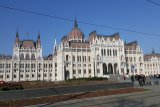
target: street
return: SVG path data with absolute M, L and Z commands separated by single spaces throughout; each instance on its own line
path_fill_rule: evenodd
M 33 106 L 30 107 L 160 107 L 160 86 L 154 86 L 150 87 L 146 87 L 146 89 L 153 89 L 145 92 L 134 93 L 126 94 L 117 95 L 107 96 L 97 97 L 81 99 L 67 101 L 48 104 L 45 104 Z
M 87 92 L 100 90 L 113 89 L 117 89 L 124 88 L 133 87 L 133 84 L 130 82 L 127 82 L 123 83 L 113 83 L 107 84 L 109 83 L 98 84 L 86 85 L 76 86 L 60 87 L 47 88 L 35 89 L 18 90 L 4 91 L 0 91 L 0 96 L 1 94 L 0 99 L 1 101 L 6 100 L 16 100 L 21 99 L 34 98 L 47 96 L 56 95 L 62 95 L 72 93 L 74 93 Z

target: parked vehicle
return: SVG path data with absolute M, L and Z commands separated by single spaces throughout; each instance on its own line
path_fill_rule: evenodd
M 6 82 L 4 81 L 0 81 L 0 84 L 4 84 Z
M 15 83 L 9 83 L 4 81 L 0 81 L 0 90 L 2 91 L 15 90 L 22 90 L 23 88 L 21 84 Z

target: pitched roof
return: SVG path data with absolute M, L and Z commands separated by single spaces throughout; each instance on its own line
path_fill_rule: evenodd
M 150 53 L 152 54 L 145 54 L 144 57 L 144 61 L 147 61 L 154 57 L 160 58 L 160 54 L 154 53 Z
M 138 42 L 136 41 L 132 41 L 134 42 L 125 43 L 125 47 L 124 45 L 125 49 L 131 50 L 134 49 L 136 49 L 138 45 Z
M 23 40 L 25 41 L 21 41 L 20 47 L 27 48 L 31 48 L 29 49 L 33 48 L 36 48 L 36 42 L 35 42 L 32 40 Z
M 75 42 L 73 41 L 69 43 L 70 45 L 70 47 L 75 48 L 89 48 L 90 44 L 89 46 L 89 42 Z
M 10 60 L 12 59 L 12 56 L 10 55 L 6 55 L 0 54 L 0 59 L 3 60 L 5 59 Z
M 84 38 L 84 35 L 82 31 L 81 33 L 81 31 L 78 27 L 77 21 L 75 17 L 75 19 L 74 26 L 72 30 L 68 35 L 68 40 L 78 40 L 76 39 L 80 40 Z
M 53 59 L 53 55 L 51 54 L 42 58 L 45 60 L 52 60 Z
M 114 38 L 117 42 L 120 38 L 119 33 L 117 33 L 110 35 L 97 34 L 96 31 L 92 31 L 89 35 L 89 41 L 93 40 L 93 38 L 97 37 L 99 39 L 104 38 L 104 40 L 107 40 L 109 38 L 111 42 L 113 39 Z

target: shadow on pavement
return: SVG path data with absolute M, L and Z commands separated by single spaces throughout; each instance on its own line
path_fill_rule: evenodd
M 62 100 L 61 101 L 65 101 L 75 99 L 73 98 L 79 97 L 86 94 L 91 93 L 89 92 L 85 92 L 80 94 L 79 94 L 66 98 L 65 98 Z M 38 107 L 46 107 L 51 105 L 57 102 L 59 102 L 59 101 L 55 101 L 55 102 L 44 104 Z M 64 95 L 62 94 L 55 89 L 54 88 L 50 88 L 57 93 L 59 95 Z

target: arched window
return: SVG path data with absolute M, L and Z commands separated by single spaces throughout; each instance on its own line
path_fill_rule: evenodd
M 33 68 L 33 64 L 31 64 L 31 68 Z
M 30 58 L 29 54 L 26 54 L 26 60 L 30 60 Z
M 79 56 L 77 56 L 77 61 L 79 61 Z
M 117 49 L 115 49 L 114 52 L 115 56 L 117 56 Z
M 82 57 L 83 61 L 83 63 L 85 59 L 83 55 Z
M 136 58 L 134 56 L 134 62 L 136 62 Z
M 101 55 L 103 55 L 103 49 L 101 49 Z
M 18 59 L 16 54 L 14 57 L 15 61 L 16 60 Z
M 109 57 L 109 49 L 107 49 L 107 54 Z
M 17 64 L 15 63 L 14 63 L 14 67 L 15 69 Z
M 139 59 L 140 63 L 142 59 L 140 56 Z
M 97 61 L 99 61 L 100 57 L 99 59 L 99 55 L 97 55 Z
M 35 54 L 32 54 L 31 57 L 32 60 L 35 60 Z
M 6 68 L 8 68 L 8 62 L 6 65 Z
M 132 57 L 130 57 L 130 62 L 132 62 Z
M 115 50 L 113 48 L 113 56 L 115 56 Z
M 81 60 L 81 56 L 79 56 L 80 62 Z
M 75 61 L 75 56 L 73 54 L 72 60 Z
M 123 61 L 123 54 L 121 57 L 121 61 Z
M 90 56 L 88 56 L 88 60 L 90 63 Z
M 20 60 L 24 60 L 24 55 L 25 54 L 21 53 L 20 58 Z
M 111 48 L 110 50 L 110 57 L 112 55 Z
M 41 63 L 39 63 L 39 68 L 41 68 Z
M 68 61 L 69 57 L 70 56 L 66 55 L 66 61 Z
M 104 54 L 106 57 L 106 50 L 104 48 Z

